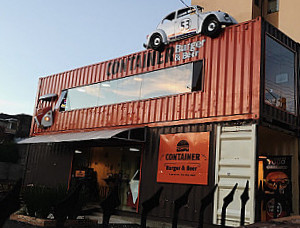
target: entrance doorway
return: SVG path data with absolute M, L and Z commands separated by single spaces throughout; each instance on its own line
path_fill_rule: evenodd
M 281 217 L 288 216 L 292 214 L 298 214 L 299 187 L 298 186 L 298 141 L 297 137 L 265 127 L 259 127 L 258 132 L 258 173 L 257 177 L 258 189 L 258 196 L 259 194 L 257 205 L 257 220 L 266 221 L 274 218 L 275 217 Z
M 139 146 L 132 146 L 128 147 L 92 147 L 90 151 L 90 168 L 97 173 L 97 184 L 98 182 L 100 200 L 105 199 L 113 186 L 118 185 L 119 187 L 119 196 L 121 204 L 118 209 L 128 211 L 136 211 L 138 202 L 140 175 L 141 147 Z

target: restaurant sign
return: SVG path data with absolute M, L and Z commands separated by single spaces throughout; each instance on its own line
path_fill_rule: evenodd
M 123 74 L 127 75 L 134 70 L 141 69 L 145 69 L 149 67 L 154 67 L 159 65 L 182 61 L 187 61 L 199 56 L 200 49 L 203 48 L 206 41 L 207 40 L 203 39 L 198 41 L 182 44 L 176 44 L 174 48 L 174 46 L 170 46 L 166 48 L 164 52 L 152 51 L 146 51 L 126 56 L 122 58 L 111 60 L 107 63 L 105 70 L 108 79 L 119 73 L 123 73 Z
M 196 133 L 188 133 L 170 134 L 160 135 L 160 142 L 158 162 L 157 178 L 157 182 L 177 183 L 188 184 L 193 184 L 208 185 L 208 175 L 209 153 L 209 132 L 198 132 Z

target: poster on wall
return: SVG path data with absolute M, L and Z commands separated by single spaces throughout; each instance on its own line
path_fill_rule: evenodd
M 196 133 L 186 133 L 170 134 L 160 135 L 160 143 L 158 161 L 157 182 L 177 183 L 186 184 L 191 184 L 208 185 L 208 176 L 209 154 L 209 132 L 198 132 Z
M 278 218 L 288 216 L 290 213 L 292 205 L 291 204 L 292 195 L 291 172 L 291 156 L 268 156 L 264 161 L 264 177 L 265 183 L 264 188 L 265 196 L 265 200 L 266 220 L 273 219 L 274 215 L 274 210 L 275 210 L 274 206 L 275 200 L 274 198 L 277 187 L 278 189 L 279 197 L 278 204 L 276 208 L 276 213 Z

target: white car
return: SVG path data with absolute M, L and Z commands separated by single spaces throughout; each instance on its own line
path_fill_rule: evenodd
M 166 45 L 170 42 L 181 39 L 201 33 L 212 38 L 217 37 L 221 31 L 222 26 L 226 26 L 234 24 L 238 24 L 236 20 L 225 12 L 217 11 L 202 12 L 203 8 L 200 6 L 190 6 L 173 12 L 166 16 L 157 27 L 157 29 L 150 34 L 147 38 L 147 43 L 143 45 L 146 48 L 151 48 L 158 51 L 162 51 Z

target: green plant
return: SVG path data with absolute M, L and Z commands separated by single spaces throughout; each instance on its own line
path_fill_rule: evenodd
M 64 186 L 59 186 L 55 188 L 52 188 L 44 186 L 26 186 L 23 191 L 23 198 L 25 205 L 27 209 L 28 215 L 35 217 L 42 218 L 47 218 L 47 216 L 51 213 L 51 209 L 57 202 L 61 200 L 65 197 L 67 192 L 67 188 Z

